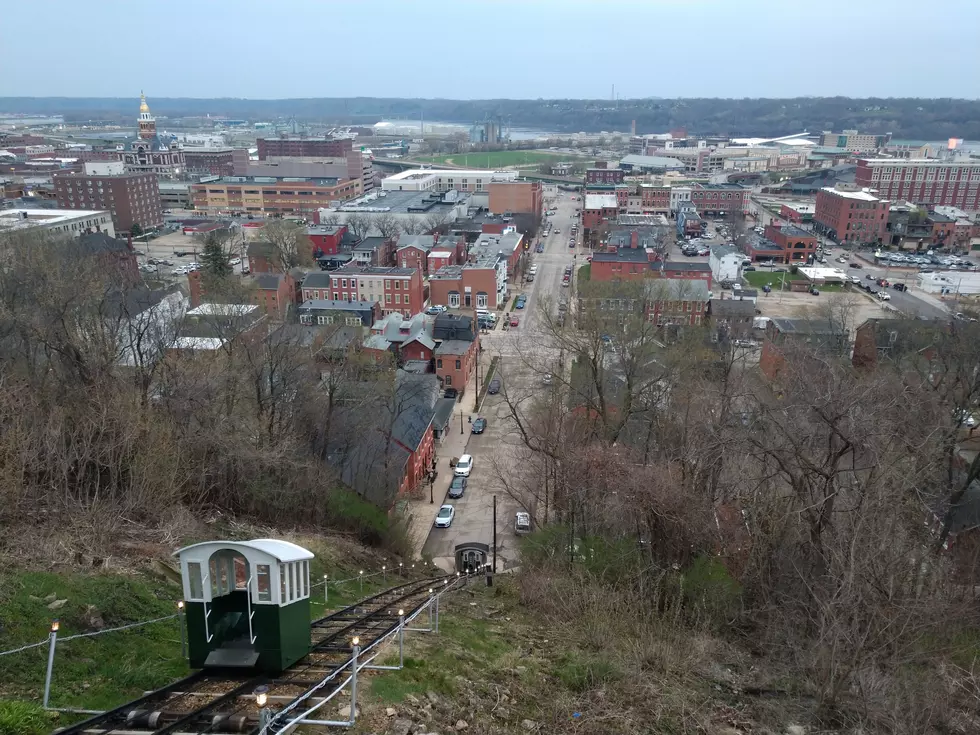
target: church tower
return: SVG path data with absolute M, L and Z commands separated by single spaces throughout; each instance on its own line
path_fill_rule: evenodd
M 141 91 L 141 99 L 139 119 L 139 139 L 150 140 L 157 136 L 155 119 L 151 114 L 144 95 Z

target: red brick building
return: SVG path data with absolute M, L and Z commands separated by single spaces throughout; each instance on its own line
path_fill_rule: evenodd
M 110 212 L 116 232 L 121 234 L 130 232 L 133 225 L 138 225 L 143 231 L 163 227 L 164 220 L 157 176 L 152 173 L 127 173 L 120 162 L 94 162 L 86 164 L 86 172 L 58 173 L 54 175 L 54 188 L 58 206 L 63 209 L 106 210 Z
M 772 318 L 767 324 L 764 344 L 760 357 L 760 370 L 770 380 L 777 380 L 785 369 L 787 356 L 796 343 L 803 349 L 826 349 L 838 353 L 848 347 L 848 335 L 838 326 L 827 320 Z
M 200 175 L 231 176 L 236 175 L 236 166 L 242 168 L 246 167 L 249 158 L 247 149 L 223 148 L 185 148 L 183 152 L 186 169 L 186 173 Z
M 586 194 L 584 205 L 582 209 L 582 225 L 585 230 L 597 229 L 600 225 L 614 222 L 618 214 L 619 208 L 619 202 L 615 194 Z
M 776 244 L 781 250 L 781 262 L 788 263 L 794 261 L 807 261 L 811 255 L 815 255 L 816 249 L 819 243 L 817 238 L 811 233 L 791 224 L 768 224 L 765 229 L 765 238 Z M 780 259 L 779 255 L 774 258 Z
M 641 206 L 644 212 L 657 213 L 668 213 L 670 210 L 670 187 L 641 184 L 639 188 L 639 192 L 641 197 Z
M 857 161 L 855 182 L 858 186 L 871 189 L 883 199 L 893 201 L 907 200 L 917 204 L 954 206 L 960 209 L 971 211 L 980 209 L 980 161 L 969 158 L 946 161 L 935 159 L 886 159 L 862 158 Z
M 420 313 L 424 306 L 424 291 L 421 273 L 418 269 L 394 267 L 348 266 L 334 271 L 311 273 L 305 278 L 302 287 L 303 302 L 313 299 L 323 299 L 380 302 L 382 306 L 382 313 L 386 315 L 396 312 L 408 317 Z
M 586 170 L 585 179 L 586 185 L 593 184 L 618 184 L 623 182 L 625 173 L 622 169 L 616 168 L 612 169 L 606 168 L 590 168 Z
M 453 309 L 470 309 L 483 308 L 494 310 L 505 308 L 506 286 L 501 290 L 498 286 L 500 276 L 506 274 L 506 265 L 504 261 L 492 262 L 481 262 L 460 266 L 447 266 L 429 274 L 429 303 Z
M 131 286 L 140 282 L 140 277 L 136 254 L 131 242 L 125 242 L 109 236 L 104 231 L 80 235 L 78 240 L 81 251 L 85 256 L 98 258 L 103 269 L 114 271 L 121 282 Z
M 345 157 L 353 148 L 353 141 L 348 138 L 340 139 L 318 138 L 259 138 L 257 142 L 258 156 L 259 160 L 265 160 L 270 157 Z
M 798 203 L 796 204 L 782 204 L 780 208 L 780 217 L 792 223 L 799 224 L 812 221 L 814 212 L 814 204 L 807 204 Z
M 465 259 L 466 249 L 465 239 L 461 236 L 441 236 L 437 233 L 432 235 L 402 235 L 397 238 L 395 255 L 396 265 L 405 268 L 418 268 L 426 277 L 436 269 L 430 267 L 429 254 L 435 251 L 442 253 L 449 252 L 451 256 L 449 262 L 442 262 L 445 258 L 439 257 L 437 267 L 462 263 Z
M 463 391 L 476 370 L 479 347 L 479 336 L 470 341 L 455 339 L 445 340 L 438 345 L 435 350 L 435 369 L 443 387 L 453 387 Z
M 867 190 L 839 185 L 835 188 L 828 187 L 818 190 L 814 218 L 816 228 L 838 242 L 852 242 L 873 243 L 882 241 L 886 238 L 889 203 L 880 199 Z
M 664 278 L 650 281 L 647 285 L 646 315 L 648 320 L 660 326 L 682 326 L 697 327 L 706 322 L 710 297 L 707 283 L 699 279 L 686 279 Z
M 274 246 L 271 243 L 262 241 L 250 242 L 247 248 L 247 255 L 249 272 L 254 275 L 262 273 L 272 273 L 281 272 L 280 262 L 276 254 Z
M 747 189 L 737 184 L 696 184 L 691 191 L 691 200 L 700 214 L 707 215 L 715 215 L 744 214 L 746 207 Z
M 311 242 L 313 252 L 315 253 L 319 251 L 320 255 L 337 255 L 341 242 L 348 229 L 346 225 L 323 225 L 317 224 L 307 227 L 307 236 Z
M 530 214 L 540 218 L 543 211 L 543 184 L 538 181 L 491 181 L 488 186 L 489 199 L 488 208 L 491 213 L 498 214 L 510 213 L 515 214 Z

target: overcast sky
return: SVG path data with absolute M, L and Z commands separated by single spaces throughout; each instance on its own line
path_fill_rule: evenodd
M 4 0 L 0 21 L 0 96 L 136 96 L 142 88 L 149 97 L 287 97 L 609 98 L 613 84 L 619 97 L 714 97 L 869 96 L 980 97 L 980 0 L 823 0 L 815 4 L 796 0 L 136 0 Z

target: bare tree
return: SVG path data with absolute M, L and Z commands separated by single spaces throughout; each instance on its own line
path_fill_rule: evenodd
M 428 214 L 425 218 L 425 223 L 426 231 L 433 232 L 437 231 L 441 234 L 445 234 L 444 229 L 451 219 L 446 211 L 436 211 Z
M 356 238 L 361 239 L 367 236 L 370 230 L 372 223 L 371 219 L 369 215 L 357 212 L 352 212 L 347 217 L 345 223 L 349 230 Z
M 374 214 L 371 218 L 371 224 L 375 230 L 377 230 L 380 235 L 386 239 L 394 238 L 399 232 L 400 228 L 398 220 L 395 215 L 389 212 Z
M 341 217 L 337 212 L 332 212 L 325 215 L 320 215 L 320 224 L 330 226 L 336 226 L 342 223 Z
M 294 267 L 312 265 L 312 247 L 304 226 L 285 220 L 274 220 L 266 223 L 262 230 L 262 236 L 272 247 L 279 266 L 284 272 Z
M 401 224 L 401 228 L 404 233 L 408 235 L 420 235 L 426 232 L 426 224 L 419 219 L 412 217 L 402 220 Z

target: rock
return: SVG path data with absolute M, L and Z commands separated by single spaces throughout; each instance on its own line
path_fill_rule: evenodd
M 393 708 L 392 707 L 388 707 L 387 709 L 386 707 L 386 716 L 389 717 L 394 717 L 397 715 L 397 711 Z
M 521 727 L 525 730 L 532 731 L 538 729 L 538 725 L 535 721 L 528 719 L 523 719 L 521 722 Z
M 351 715 L 351 709 L 350 705 L 345 705 L 338 709 L 338 714 L 343 718 L 349 720 Z M 360 708 L 357 708 L 356 713 L 360 716 Z
M 393 724 L 391 731 L 392 735 L 408 735 L 412 728 L 413 724 L 409 719 L 396 719 Z
M 95 605 L 88 605 L 82 617 L 82 622 L 85 627 L 87 632 L 102 630 L 107 626 L 100 612 Z
M 439 703 L 440 700 L 437 694 L 430 690 L 426 692 L 426 697 L 430 703 L 434 705 Z
M 51 593 L 43 598 L 43 602 L 49 603 L 53 602 L 57 599 L 57 595 L 55 593 Z
M 527 671 L 527 667 L 523 666 L 517 666 L 516 668 L 515 666 L 515 671 L 520 675 L 524 675 Z
M 414 705 L 419 705 L 420 701 L 418 697 L 417 698 L 414 694 L 408 693 L 405 698 L 408 702 Z
M 806 735 L 806 730 L 804 726 L 798 725 L 789 725 L 786 729 L 786 735 Z
M 58 599 L 53 601 L 48 604 L 48 609 L 52 610 L 56 610 L 61 608 L 67 603 L 68 599 Z
M 469 727 L 468 723 L 464 720 L 461 719 L 456 722 L 454 729 L 457 731 L 461 731 L 465 730 Z
M 37 596 L 33 595 L 29 595 L 29 599 L 32 601 L 37 602 L 41 602 L 41 598 Z

